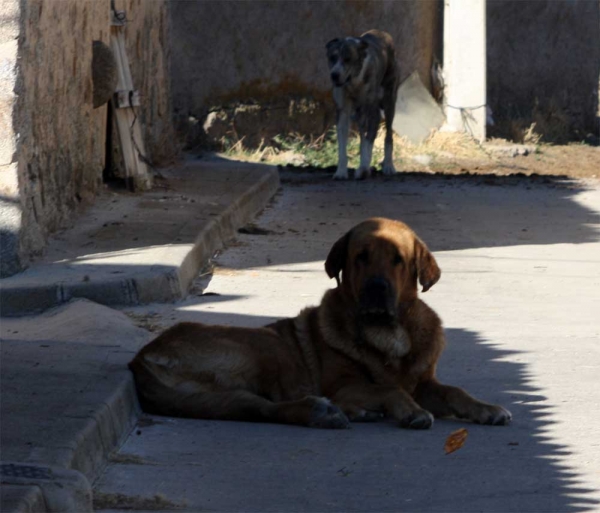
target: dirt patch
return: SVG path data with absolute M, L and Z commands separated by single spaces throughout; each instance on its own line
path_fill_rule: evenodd
M 242 234 L 255 235 L 272 235 L 276 233 L 271 230 L 265 229 L 258 226 L 252 223 L 250 223 L 243 227 L 238 229 L 238 233 Z
M 153 333 L 159 332 L 165 330 L 165 326 L 159 322 L 160 314 L 157 313 L 139 314 L 128 311 L 123 312 L 133 321 L 135 325 Z
M 123 464 L 146 465 L 157 465 L 157 463 L 153 461 L 148 460 L 144 458 L 133 454 L 119 453 L 111 453 L 108 458 L 110 462 L 118 464 Z
M 94 510 L 105 510 L 109 509 L 114 510 L 147 511 L 179 510 L 184 508 L 188 505 L 184 502 L 178 503 L 171 501 L 161 494 L 156 494 L 152 497 L 145 497 L 137 495 L 131 496 L 119 493 L 112 493 L 94 492 L 93 503 Z
M 566 177 L 579 179 L 588 178 L 596 179 L 600 177 L 600 148 L 579 144 L 572 144 L 562 146 L 544 145 L 538 146 L 536 151 L 527 155 L 505 156 L 486 156 L 482 158 L 446 158 L 436 159 L 428 166 L 402 166 L 401 170 L 407 170 L 411 168 L 418 170 L 428 169 L 434 172 L 441 172 L 451 174 L 487 174 L 503 176 L 518 174 Z

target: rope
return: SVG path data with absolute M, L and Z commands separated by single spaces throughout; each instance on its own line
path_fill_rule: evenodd
M 134 147 L 138 154 L 139 159 L 151 168 L 156 173 L 156 168 L 150 159 L 143 154 L 140 149 L 135 138 L 133 130 L 138 118 L 135 108 L 133 106 L 133 91 L 129 91 L 129 103 L 133 113 L 134 117 L 132 123 L 130 127 L 130 136 Z
M 479 147 L 488 157 L 492 158 L 491 152 L 486 149 L 478 139 L 474 136 L 473 129 L 470 122 L 475 122 L 475 119 L 471 111 L 478 109 L 489 106 L 485 103 L 477 106 L 467 107 L 459 107 L 448 104 L 444 104 L 448 107 L 460 111 L 463 124 L 467 132 L 473 139 Z

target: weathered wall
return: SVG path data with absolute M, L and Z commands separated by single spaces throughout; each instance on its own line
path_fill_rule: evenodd
M 9 275 L 27 263 L 28 259 L 42 250 L 49 233 L 72 222 L 74 211 L 92 200 L 101 185 L 106 147 L 106 105 L 93 110 L 92 97 L 92 41 L 110 42 L 110 0 L 1 0 L 0 7 L 0 195 L 2 257 L 1 276 Z M 148 156 L 159 164 L 170 158 L 176 149 L 171 114 L 168 60 L 168 30 L 165 1 L 122 0 L 122 5 L 116 0 L 116 9 L 126 9 L 130 24 L 126 29 L 127 48 L 135 87 L 141 91 L 142 105 L 138 111 L 147 145 Z
M 598 91 L 600 71 L 600 2 L 596 0 L 487 0 L 487 34 L 488 104 L 492 107 L 495 119 L 500 125 L 507 120 L 524 119 L 525 123 L 537 122 L 536 129 L 550 140 L 561 142 L 571 137 L 580 138 L 588 131 L 598 132 Z
M 324 44 L 336 37 L 358 35 L 374 27 L 390 32 L 395 41 L 402 77 L 406 77 L 417 68 L 425 84 L 429 84 L 430 70 L 435 43 L 441 36 L 440 2 L 434 0 L 413 2 L 385 0 L 375 2 L 366 0 L 299 0 L 295 1 L 265 0 L 245 1 L 241 0 L 192 2 L 171 0 L 172 36 L 172 68 L 174 105 L 180 128 L 189 132 L 192 127 L 187 123 L 190 116 L 202 120 L 211 106 L 236 101 L 254 99 L 263 103 L 277 103 L 279 98 L 310 97 L 331 107 L 330 88 Z M 318 117 L 319 113 L 315 112 L 311 116 Z
M 16 162 L 14 156 L 16 150 L 17 138 L 14 133 L 12 125 L 13 111 L 17 98 L 14 91 L 17 74 L 18 43 L 20 9 L 18 0 L 0 0 L 0 277 L 13 273 L 18 270 L 20 265 L 18 251 L 19 242 L 18 233 L 21 221 L 21 208 L 20 204 Z
M 105 122 L 105 107 L 94 110 L 92 103 L 92 40 L 97 39 L 107 42 L 109 35 L 109 0 L 82 2 L 75 0 L 47 1 L 41 0 L 21 1 L 21 31 L 19 35 L 19 60 L 16 90 L 18 98 L 13 124 L 19 136 L 17 153 L 19 184 L 22 208 L 21 251 L 25 256 L 43 249 L 46 234 L 66 224 L 79 204 L 92 198 L 100 185 L 104 158 Z
M 142 104 L 139 115 L 144 127 L 145 142 L 148 156 L 155 165 L 167 164 L 176 155 L 178 148 L 175 138 L 172 99 L 170 91 L 170 28 L 166 0 L 115 0 L 117 10 L 126 9 L 128 23 L 125 29 L 127 49 L 134 86 L 139 90 Z

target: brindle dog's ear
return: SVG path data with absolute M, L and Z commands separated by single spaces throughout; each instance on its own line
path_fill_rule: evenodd
M 336 38 L 330 41 L 326 44 L 326 49 L 328 53 L 330 51 L 340 44 L 340 39 L 338 38 Z
M 368 42 L 364 39 L 361 38 L 360 41 L 358 48 L 361 55 L 365 55 L 367 50 L 369 46 Z
M 435 259 L 426 246 L 419 238 L 415 238 L 415 259 L 418 277 L 419 281 L 422 286 L 422 292 L 426 292 L 428 290 L 440 279 L 441 271 Z
M 330 279 L 335 277 L 338 287 L 340 284 L 340 280 L 339 276 L 345 266 L 347 255 L 350 233 L 349 231 L 333 245 L 325 262 L 325 270 Z

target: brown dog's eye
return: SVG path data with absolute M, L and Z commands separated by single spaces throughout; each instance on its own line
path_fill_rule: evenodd
M 369 259 L 368 253 L 367 250 L 362 250 L 356 257 L 356 262 L 359 263 L 367 264 Z
M 401 255 L 400 254 L 396 254 L 394 257 L 393 263 L 394 265 L 398 265 L 403 263 L 403 259 Z

